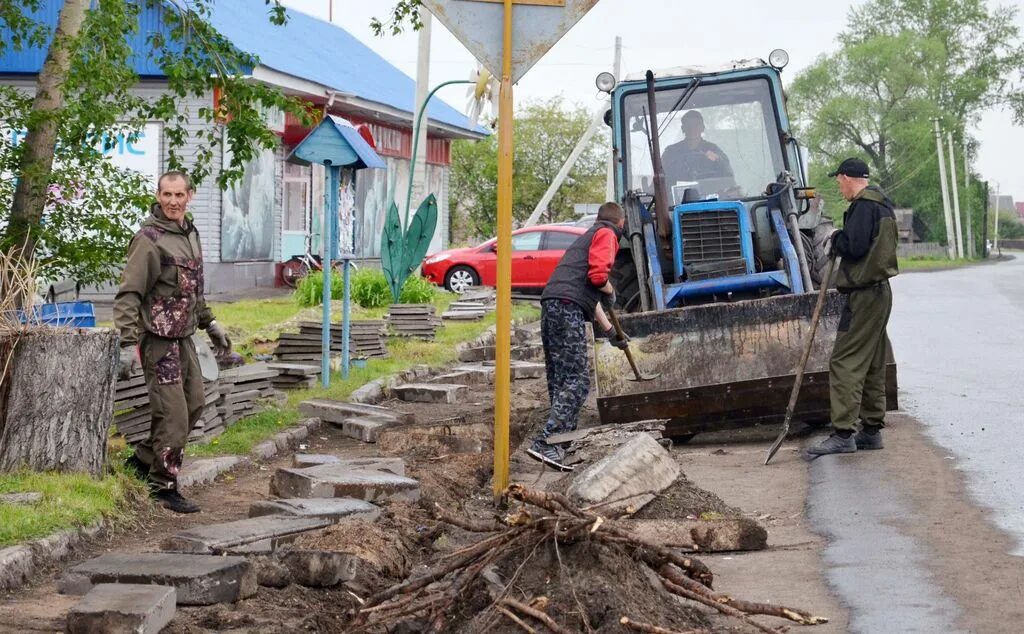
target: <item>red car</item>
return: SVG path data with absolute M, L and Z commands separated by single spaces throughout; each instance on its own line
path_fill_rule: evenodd
M 512 287 L 524 289 L 543 289 L 565 251 L 588 228 L 565 224 L 554 224 L 529 227 L 514 231 L 512 237 Z M 422 264 L 422 275 L 432 282 L 453 292 L 462 293 L 471 286 L 496 286 L 496 238 L 475 247 L 446 250 L 427 257 Z

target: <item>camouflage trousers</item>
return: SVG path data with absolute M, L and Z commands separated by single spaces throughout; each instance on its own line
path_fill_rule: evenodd
M 587 319 L 582 308 L 576 304 L 556 299 L 542 301 L 541 333 L 544 351 L 548 391 L 551 409 L 543 434 L 544 438 L 554 434 L 575 430 L 579 413 L 589 393 L 590 381 L 588 362 L 588 344 L 586 334 Z
M 181 467 L 188 435 L 200 419 L 205 405 L 205 391 L 197 354 L 191 338 L 167 339 L 146 332 L 140 340 L 140 354 L 149 395 L 152 421 L 149 436 L 135 447 L 135 453 L 139 460 L 148 466 L 151 486 L 160 489 L 176 489 L 178 473 Z

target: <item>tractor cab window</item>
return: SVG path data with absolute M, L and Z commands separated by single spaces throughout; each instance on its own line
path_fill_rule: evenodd
M 668 193 L 675 205 L 686 195 L 688 200 L 701 200 L 716 196 L 722 200 L 737 200 L 759 196 L 784 168 L 782 150 L 769 83 L 763 79 L 750 79 L 741 81 L 702 84 L 686 98 L 687 86 L 656 91 L 657 127 Z M 648 100 L 646 91 L 625 95 L 622 104 L 624 131 L 627 189 L 654 193 L 653 167 L 650 154 Z

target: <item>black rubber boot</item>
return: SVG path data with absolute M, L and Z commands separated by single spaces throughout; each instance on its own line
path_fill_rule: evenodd
M 125 465 L 128 470 L 139 479 L 144 481 L 148 479 L 150 467 L 143 462 L 134 453 L 125 461 Z
M 200 511 L 200 507 L 184 498 L 176 489 L 160 489 L 152 493 L 152 498 L 159 503 L 165 508 L 179 514 L 188 514 L 195 513 Z

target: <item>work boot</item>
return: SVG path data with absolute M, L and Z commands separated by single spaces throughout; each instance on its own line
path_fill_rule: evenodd
M 816 456 L 845 453 L 855 453 L 857 449 L 856 443 L 852 434 L 843 437 L 837 433 L 834 433 L 817 445 L 810 447 L 806 450 L 809 455 Z
M 575 467 L 565 464 L 565 449 L 557 445 L 552 445 L 547 443 L 543 440 L 537 439 L 527 451 L 527 454 L 539 461 L 561 471 L 573 471 Z
M 879 450 L 884 448 L 884 444 L 882 438 L 880 427 L 865 424 L 862 430 L 857 433 L 854 438 L 857 450 Z
M 140 460 L 137 455 L 133 454 L 125 461 L 125 466 L 132 475 L 143 481 L 147 480 L 149 475 L 150 467 Z
M 160 489 L 152 493 L 151 497 L 165 508 L 179 514 L 188 514 L 195 513 L 200 511 L 200 507 L 184 498 L 176 489 Z

